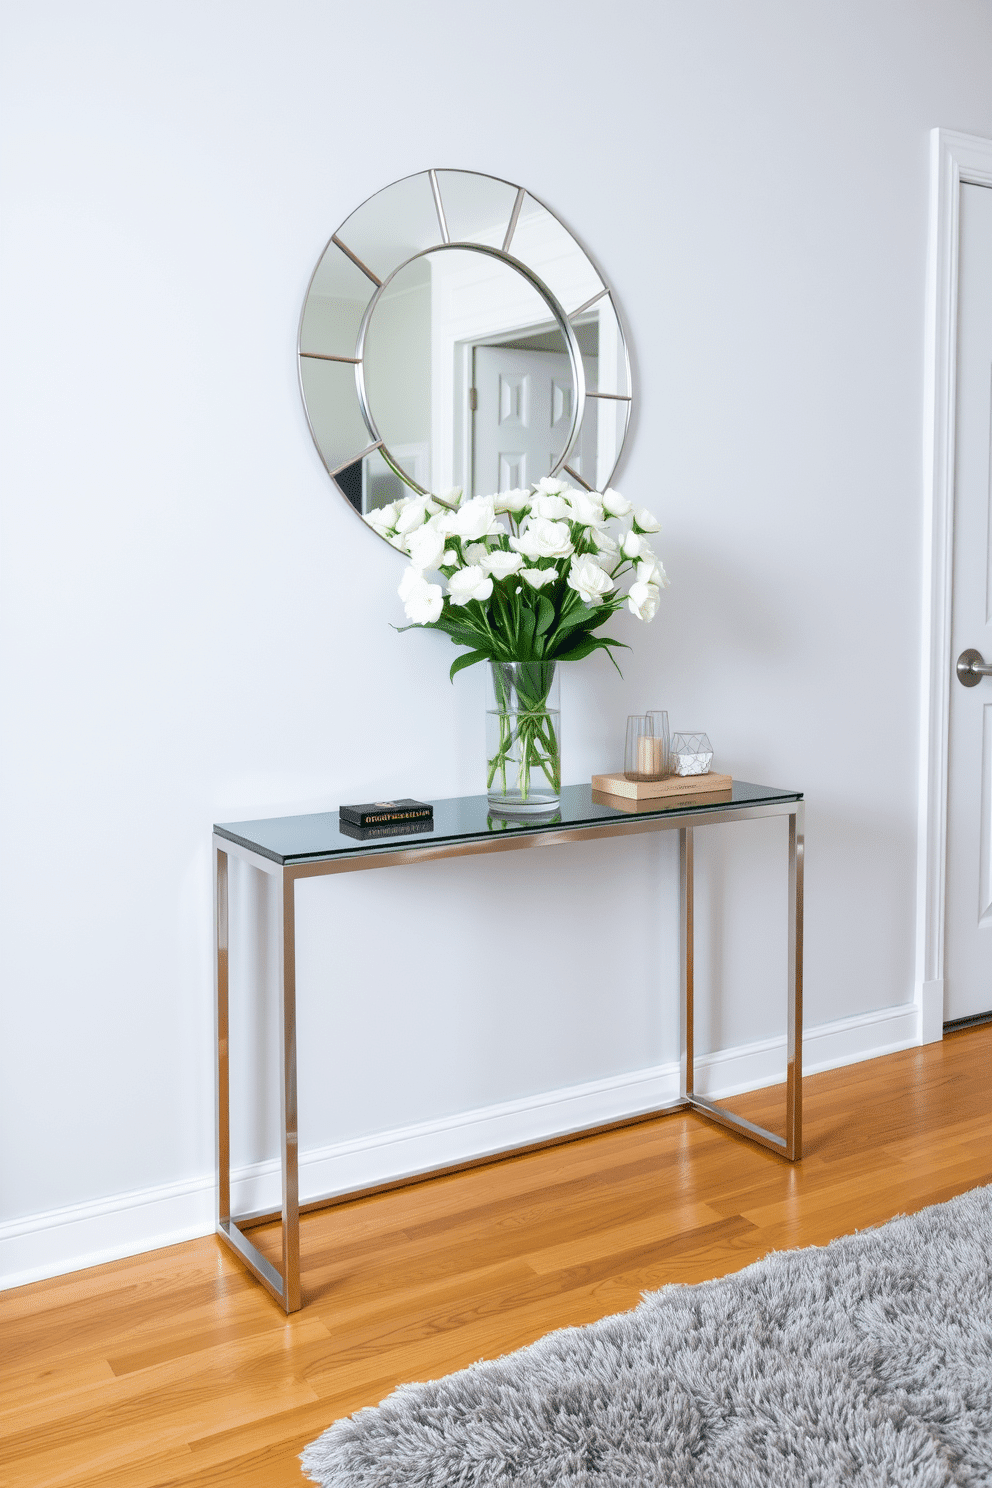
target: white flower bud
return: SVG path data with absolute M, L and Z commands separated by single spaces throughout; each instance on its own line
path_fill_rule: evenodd
M 602 501 L 605 512 L 614 517 L 624 517 L 632 510 L 631 503 L 609 487 L 603 494 Z
M 636 582 L 631 586 L 628 596 L 628 609 L 639 619 L 647 623 L 653 619 L 657 611 L 660 594 L 660 590 L 658 586 L 652 583 L 647 584 Z

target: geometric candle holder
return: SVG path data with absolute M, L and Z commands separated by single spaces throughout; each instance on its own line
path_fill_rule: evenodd
M 676 733 L 671 741 L 672 772 L 680 776 L 708 774 L 713 757 L 713 750 L 707 735 L 697 731 Z

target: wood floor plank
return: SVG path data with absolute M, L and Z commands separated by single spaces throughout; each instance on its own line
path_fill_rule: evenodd
M 135 1441 L 146 1437 L 160 1447 L 186 1442 L 191 1431 L 205 1431 L 225 1402 L 238 1400 L 237 1411 L 252 1403 L 266 1412 L 313 1399 L 304 1381 L 305 1371 L 328 1352 L 331 1340 L 325 1324 L 315 1316 L 287 1323 L 282 1336 L 274 1334 L 200 1353 L 192 1364 L 189 1360 L 158 1366 L 105 1384 L 88 1386 L 0 1415 L 0 1462 L 14 1460 L 40 1442 L 48 1446 L 67 1441 L 117 1439 Z
M 112 1373 L 118 1377 L 140 1370 L 194 1356 L 224 1344 L 240 1343 L 285 1329 L 288 1320 L 282 1310 L 254 1286 L 250 1294 L 241 1294 L 229 1300 L 224 1309 L 202 1305 L 181 1315 L 172 1323 L 164 1323 L 142 1329 L 139 1337 L 123 1340 L 108 1352 L 107 1359 Z M 291 1327 L 298 1315 L 288 1321 Z
M 270 1488 L 303 1484 L 297 1455 L 331 1420 L 382 1399 L 403 1380 L 430 1377 L 526 1344 L 551 1331 L 635 1306 L 644 1291 L 726 1275 L 773 1251 L 821 1243 L 992 1181 L 992 1119 L 987 1108 L 992 1026 L 951 1035 L 942 1043 L 810 1077 L 805 1084 L 806 1157 L 794 1166 L 690 1113 L 674 1115 L 312 1213 L 302 1223 L 304 1309 L 289 1319 L 214 1237 L 0 1294 L 0 1354 L 4 1368 L 0 1442 L 3 1488 Z M 782 1087 L 733 1098 L 728 1106 L 770 1127 L 782 1116 Z M 277 1228 L 256 1228 L 259 1246 L 276 1254 Z
M 3 1334 L 5 1359 L 11 1365 L 56 1353 L 60 1358 L 78 1346 L 90 1349 L 98 1336 L 101 1346 L 110 1347 L 114 1341 L 138 1336 L 143 1327 L 158 1324 L 174 1316 L 176 1308 L 176 1269 L 165 1265 L 160 1270 L 146 1274 L 135 1284 L 125 1280 L 127 1273 L 116 1273 L 102 1292 L 53 1304 L 49 1299 L 33 1319 L 28 1313 L 8 1323 L 0 1309 L 0 1328 Z M 216 1241 L 210 1239 L 215 1248 L 213 1269 L 204 1275 L 197 1266 L 183 1288 L 184 1311 L 205 1305 L 223 1311 L 227 1300 L 256 1290 L 254 1282 L 232 1257 L 222 1268 L 217 1265 Z M 114 1294 L 115 1306 L 107 1307 L 108 1291 Z
M 0 1408 L 4 1411 L 19 1411 L 36 1401 L 54 1397 L 63 1398 L 72 1391 L 96 1385 L 104 1385 L 114 1378 L 114 1372 L 105 1358 L 82 1355 L 65 1360 L 50 1360 L 19 1369 L 8 1369 L 5 1364 L 0 1371 Z
M 580 1264 L 605 1260 L 612 1262 L 619 1256 L 635 1249 L 655 1250 L 664 1242 L 676 1239 L 680 1244 L 712 1226 L 732 1223 L 738 1216 L 724 1216 L 705 1203 L 695 1202 L 669 1207 L 623 1224 L 597 1230 L 535 1249 L 527 1259 L 537 1274 L 542 1275 L 570 1268 Z

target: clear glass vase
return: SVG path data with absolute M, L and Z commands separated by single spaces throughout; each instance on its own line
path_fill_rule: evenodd
M 512 814 L 535 814 L 557 810 L 561 788 L 559 668 L 554 661 L 503 662 L 491 661 L 488 666 L 486 729 L 488 801 L 492 812 Z

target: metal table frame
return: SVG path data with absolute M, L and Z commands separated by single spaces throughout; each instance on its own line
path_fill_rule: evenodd
M 669 811 L 663 816 L 609 818 L 595 824 L 542 830 L 540 826 L 481 839 L 418 843 L 409 847 L 367 851 L 359 855 L 280 863 L 214 832 L 213 841 L 216 930 L 218 1234 L 289 1314 L 300 1309 L 299 1178 L 295 940 L 295 887 L 298 880 L 366 869 L 394 867 L 465 855 L 558 846 L 577 841 L 678 829 L 680 846 L 680 996 L 681 1098 L 651 1115 L 693 1110 L 794 1162 L 801 1157 L 802 1067 L 802 993 L 804 802 L 800 799 L 720 809 Z M 786 1133 L 784 1138 L 719 1106 L 694 1091 L 694 988 L 693 959 L 694 827 L 746 821 L 769 816 L 788 816 L 788 999 Z M 280 1075 L 282 1206 L 282 1268 L 278 1269 L 248 1240 L 241 1227 L 261 1216 L 232 1216 L 230 1190 L 229 1020 L 229 857 L 230 853 L 281 881 L 282 909 L 279 934 L 280 998 Z M 339 1194 L 308 1202 L 307 1209 L 342 1201 Z

